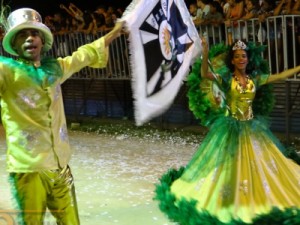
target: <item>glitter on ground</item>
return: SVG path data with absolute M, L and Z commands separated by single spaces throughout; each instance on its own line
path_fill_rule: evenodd
M 138 135 L 113 134 L 103 134 L 103 132 L 86 132 L 69 130 L 70 142 L 74 152 L 70 165 L 75 179 L 75 185 L 81 223 L 83 225 L 142 225 L 174 225 L 159 211 L 157 202 L 153 201 L 153 193 L 155 185 L 162 174 L 172 167 L 177 168 L 186 164 L 196 150 L 199 143 L 192 141 L 186 141 L 186 138 L 174 137 L 162 137 L 162 134 L 152 130 L 148 136 L 139 137 Z M 0 137 L 0 210 L 12 210 L 10 190 L 7 180 L 7 173 L 5 170 L 5 140 L 2 127 Z M 53 218 L 48 215 L 47 219 L 48 225 Z

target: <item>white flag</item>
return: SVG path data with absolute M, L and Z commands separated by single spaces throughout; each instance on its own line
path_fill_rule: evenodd
M 201 42 L 198 34 L 185 3 L 183 0 L 135 0 L 126 9 L 121 20 L 125 20 L 127 28 L 129 32 L 129 41 L 132 70 L 132 87 L 134 100 L 135 120 L 138 126 L 165 112 L 173 102 L 195 58 L 201 54 Z

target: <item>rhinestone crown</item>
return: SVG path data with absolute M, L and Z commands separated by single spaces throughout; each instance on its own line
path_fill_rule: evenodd
M 241 50 L 246 50 L 247 49 L 247 45 L 243 42 L 244 41 L 238 40 L 234 45 L 232 48 L 233 51 L 243 49 Z

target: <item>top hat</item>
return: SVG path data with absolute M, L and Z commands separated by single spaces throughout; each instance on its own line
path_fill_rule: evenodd
M 43 52 L 47 52 L 52 46 L 53 42 L 53 36 L 50 30 L 46 25 L 42 23 L 42 17 L 37 11 L 30 8 L 20 8 L 10 13 L 8 17 L 6 22 L 5 33 L 2 44 L 5 51 L 13 55 L 18 55 L 18 54 L 14 49 L 12 45 L 12 41 L 14 40 L 15 36 L 20 30 L 27 29 L 33 29 L 38 30 L 43 34 L 44 38 L 44 45 L 42 49 Z

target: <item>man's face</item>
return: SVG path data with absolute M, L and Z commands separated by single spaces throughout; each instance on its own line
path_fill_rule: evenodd
M 16 34 L 14 39 L 12 43 L 12 45 L 17 53 L 18 53 L 19 57 L 30 61 L 40 61 L 41 51 L 43 47 L 43 36 L 41 32 L 35 29 L 23 29 Z

